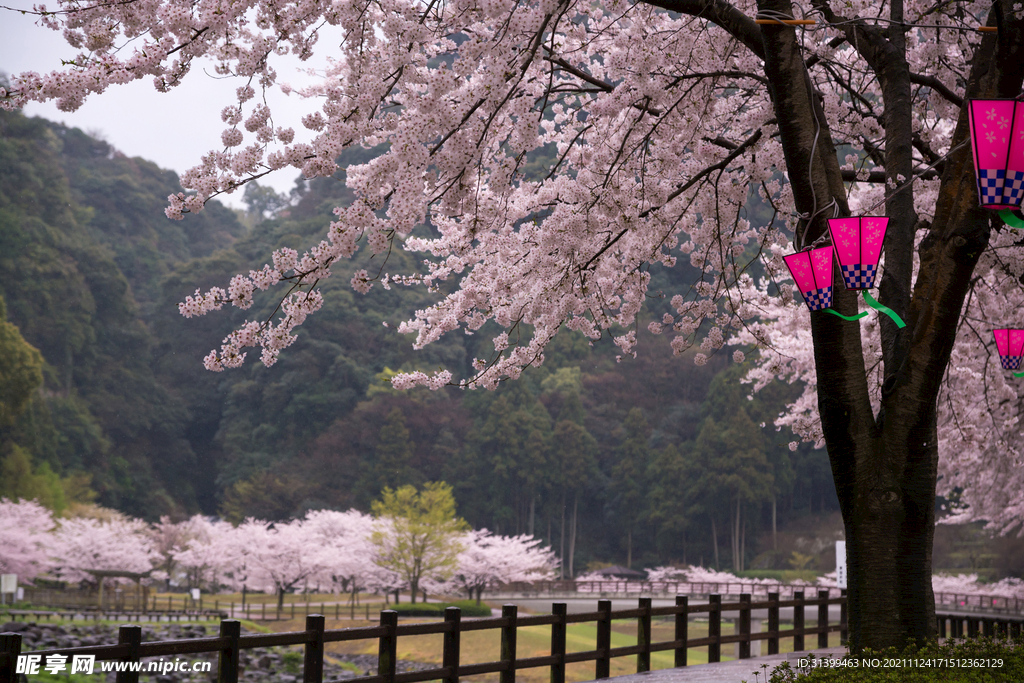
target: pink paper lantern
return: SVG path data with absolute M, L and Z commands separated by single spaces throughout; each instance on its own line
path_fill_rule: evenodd
M 1024 329 L 997 329 L 993 331 L 1002 367 L 1006 370 L 1019 370 L 1024 356 Z
M 1010 210 L 1019 209 L 1024 199 L 1024 103 L 1009 99 L 970 100 L 968 108 L 972 150 L 976 173 L 980 203 L 983 208 L 997 210 Z
M 839 219 L 829 219 L 829 229 L 846 288 L 853 290 L 869 289 L 873 287 L 889 218 L 884 216 L 865 216 Z
M 803 251 L 784 257 L 786 263 L 806 304 L 811 311 L 823 310 L 830 307 L 832 302 L 833 252 L 833 246 L 828 246 L 816 249 Z

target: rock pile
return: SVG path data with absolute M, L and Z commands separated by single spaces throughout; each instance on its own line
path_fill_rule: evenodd
M 22 636 L 22 654 L 32 651 L 113 644 L 118 643 L 117 626 L 101 624 L 95 625 L 66 625 L 29 622 L 8 622 L 0 626 L 0 633 L 15 632 Z M 240 680 L 249 683 L 296 683 L 302 680 L 303 650 L 297 647 L 242 649 L 239 655 Z M 143 662 L 176 660 L 190 664 L 176 667 L 181 670 L 159 675 L 143 674 L 143 679 L 160 683 L 208 683 L 217 679 L 217 653 L 160 658 L 145 658 Z M 376 674 L 377 657 L 373 655 L 328 654 L 324 666 L 323 681 L 328 682 Z M 173 624 L 166 626 L 142 626 L 142 641 L 175 640 L 212 636 L 217 634 L 200 624 L 188 625 Z M 398 672 L 417 671 L 437 666 L 400 660 L 396 663 Z M 193 672 L 191 663 L 210 662 L 210 672 Z M 95 674 L 88 679 L 100 683 L 103 679 Z M 113 682 L 116 674 L 108 672 L 107 680 Z M 143 672 L 148 668 L 144 662 Z

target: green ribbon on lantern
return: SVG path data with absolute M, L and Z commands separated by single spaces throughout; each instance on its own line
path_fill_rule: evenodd
M 1017 372 L 1013 373 L 1014 378 L 1015 377 L 1020 378 L 1024 377 L 1024 372 L 1016 373 Z
M 903 328 L 907 325 L 898 314 L 891 309 L 883 305 L 873 298 L 867 290 L 862 290 L 863 297 L 869 306 L 890 317 L 896 324 L 899 328 Z M 849 321 L 855 321 L 864 318 L 869 314 L 865 311 L 853 316 L 846 316 L 838 312 L 831 308 L 827 308 L 825 311 L 843 319 Z M 1024 376 L 1023 372 L 1020 376 Z
M 1005 209 L 999 211 L 998 214 L 1005 224 L 1011 227 L 1019 229 L 1024 229 L 1024 219 L 1018 217 L 1014 211 Z
M 831 308 L 827 308 L 825 311 L 843 319 L 849 321 L 855 321 L 863 318 L 867 316 L 868 312 L 865 311 L 853 316 L 846 316 L 842 314 Z
M 899 315 L 889 308 L 883 305 L 873 298 L 867 290 L 862 290 L 863 297 L 868 304 L 870 306 L 890 317 L 897 326 L 899 328 L 904 328 L 906 324 Z

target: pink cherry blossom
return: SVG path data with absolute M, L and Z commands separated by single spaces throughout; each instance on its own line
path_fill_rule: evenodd
M 47 572 L 53 565 L 53 539 L 50 532 L 56 527 L 51 512 L 35 501 L 30 500 L 13 502 L 5 498 L 0 500 L 0 573 L 12 573 L 18 575 L 19 582 L 30 582 L 36 577 Z

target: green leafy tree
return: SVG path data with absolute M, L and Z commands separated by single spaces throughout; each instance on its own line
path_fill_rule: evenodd
M 653 529 L 656 545 L 663 559 L 675 559 L 677 550 L 682 552 L 682 560 L 686 564 L 686 532 L 695 520 L 705 511 L 696 496 L 688 495 L 689 489 L 688 483 L 695 473 L 691 464 L 683 455 L 676 443 L 669 443 L 655 454 L 648 467 L 647 478 L 651 483 L 646 503 L 647 509 L 645 518 Z
M 623 424 L 624 438 L 616 452 L 616 459 L 613 467 L 609 494 L 612 495 L 617 516 L 626 533 L 627 568 L 631 568 L 633 553 L 633 535 L 639 521 L 643 517 L 647 493 L 646 480 L 650 456 L 647 445 L 650 431 L 642 410 L 635 406 L 629 412 Z
M 6 304 L 0 296 L 0 429 L 8 426 L 27 406 L 34 392 L 43 384 L 43 361 L 40 352 L 23 338 L 17 326 L 7 321 Z
M 378 440 L 374 451 L 375 457 L 366 476 L 366 482 L 359 487 L 365 490 L 380 490 L 386 488 L 421 483 L 423 476 L 412 467 L 414 448 L 403 412 L 396 406 L 389 413 L 379 431 Z
M 594 455 L 598 447 L 596 441 L 583 425 L 571 420 L 563 419 L 556 424 L 553 435 L 552 457 L 558 469 L 557 485 L 561 493 L 561 505 L 560 564 L 568 573 L 569 578 L 574 576 L 574 562 L 577 540 L 579 498 L 582 493 L 599 485 L 600 472 Z M 566 539 L 566 513 L 570 499 L 572 506 L 569 520 L 568 539 Z M 566 554 L 566 540 L 568 540 L 568 553 Z
M 376 549 L 374 561 L 377 565 L 400 575 L 409 586 L 413 604 L 423 578 L 429 576 L 445 579 L 451 576 L 462 548 L 459 536 L 470 527 L 464 520 L 456 516 L 456 503 L 450 486 L 443 482 L 427 482 L 419 492 L 413 485 L 406 485 L 396 489 L 384 488 L 381 499 L 372 504 L 372 513 L 379 522 L 371 536 L 371 541 Z
M 693 449 L 694 462 L 700 475 L 691 480 L 690 495 L 703 502 L 705 508 L 711 512 L 712 534 L 718 564 L 716 513 L 721 514 L 723 502 L 728 512 L 734 571 L 743 571 L 744 565 L 747 513 L 745 509 L 749 504 L 762 502 L 769 498 L 774 480 L 766 454 L 760 429 L 754 424 L 743 410 L 738 410 L 727 419 L 719 421 L 709 416 L 704 422 Z

